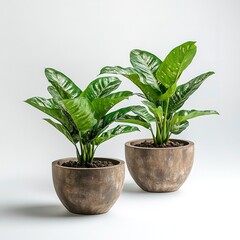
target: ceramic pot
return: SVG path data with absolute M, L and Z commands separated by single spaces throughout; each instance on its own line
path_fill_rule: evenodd
M 122 190 L 124 182 L 125 172 L 125 168 L 124 161 L 115 159 L 96 158 L 93 160 L 110 161 L 115 165 L 109 167 L 89 168 L 74 168 L 61 166 L 62 163 L 71 160 L 76 160 L 76 158 L 64 158 L 66 159 L 57 160 L 52 163 L 52 172 L 54 187 L 59 198 L 62 203 L 70 212 L 78 214 L 100 214 L 108 212 L 118 198 Z
M 139 139 L 125 143 L 125 153 L 127 166 L 130 173 L 133 178 L 138 185 L 140 187 L 144 190 L 150 192 L 170 192 L 178 190 L 185 181 L 189 174 L 192 167 L 194 156 L 194 143 L 190 141 L 185 140 L 181 140 L 171 139 L 171 141 L 179 141 L 184 143 L 184 146 L 177 147 L 163 148 L 154 148 L 138 147 L 134 145 L 146 141 L 152 142 L 152 139 Z

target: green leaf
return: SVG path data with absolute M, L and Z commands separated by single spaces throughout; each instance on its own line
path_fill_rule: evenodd
M 106 74 L 104 73 L 115 74 L 119 74 L 127 78 L 131 81 L 139 88 L 149 101 L 156 103 L 159 99 L 160 93 L 159 91 L 153 88 L 145 82 L 144 81 L 143 77 L 132 68 L 123 68 L 119 66 L 111 67 L 112 66 L 107 66 L 102 69 L 101 68 L 100 74 Z
M 160 65 L 163 62 L 154 55 L 146 51 L 135 49 L 130 52 L 130 61 L 133 66 L 138 72 L 144 76 L 145 76 L 145 80 L 147 84 L 151 86 L 153 88 L 159 91 L 159 88 L 157 79 L 155 78 L 155 74 Z
M 117 121 L 117 122 L 121 122 L 135 124 L 142 126 L 148 129 L 150 129 L 151 126 L 150 123 L 138 116 L 135 116 L 126 114 L 123 116 L 118 120 Z
M 139 130 L 138 128 L 134 126 L 122 125 L 118 125 L 118 126 L 105 132 L 100 135 L 102 136 L 97 137 L 94 141 L 95 144 L 98 145 L 99 145 L 104 142 L 116 136 L 121 134 L 128 133 L 136 131 L 140 131 Z
M 155 119 L 146 109 L 145 107 L 141 106 L 135 106 L 131 111 L 137 115 L 138 116 L 142 118 L 148 122 L 154 121 Z
M 47 99 L 39 97 L 32 97 L 34 98 L 30 98 L 25 101 L 27 103 L 41 111 L 52 117 L 61 123 L 70 131 L 72 131 L 72 127 L 70 123 L 69 124 L 69 119 L 65 116 L 64 112 L 60 109 L 57 103 L 52 99 Z
M 47 89 L 50 94 L 58 105 L 60 109 L 64 110 L 65 114 L 66 113 L 66 109 L 64 105 L 61 101 L 62 99 L 63 101 L 63 99 L 54 86 L 48 86 L 48 88 Z
M 121 81 L 116 77 L 111 76 L 109 77 L 104 77 L 98 78 L 91 82 L 87 87 L 82 93 L 81 95 L 82 97 L 86 97 L 90 100 L 89 101 L 95 100 L 94 99 L 108 96 L 111 92 L 118 88 L 121 83 Z
M 50 94 L 54 99 L 55 100 L 62 100 L 62 97 L 61 96 L 58 92 L 54 86 L 48 86 L 48 88 L 47 89 Z
M 175 113 L 172 119 L 171 124 L 172 125 L 179 124 L 184 122 L 192 118 L 198 117 L 201 116 L 214 114 L 218 114 L 218 112 L 213 110 L 206 110 L 202 111 L 196 110 L 180 110 L 180 111 Z
M 161 119 L 163 115 L 163 110 L 161 106 L 158 106 L 158 107 L 154 104 L 148 101 L 142 101 L 142 103 L 148 107 L 149 111 L 153 113 L 155 117 L 156 118 L 160 120 L 161 120 Z
M 98 98 L 92 101 L 92 108 L 94 111 L 94 115 L 96 119 L 100 119 L 101 118 L 114 106 L 118 103 L 127 98 L 125 97 L 120 97 L 116 98 Z
M 170 132 L 177 135 L 178 134 L 179 134 L 183 131 L 189 126 L 189 122 L 188 121 L 184 121 L 184 122 L 179 123 L 181 124 L 177 124 L 171 125 L 171 127 Z
M 82 92 L 73 81 L 66 76 L 62 73 L 54 69 L 50 68 L 46 68 L 45 70 L 45 74 L 48 80 L 55 88 L 63 99 L 70 99 L 78 97 Z
M 121 91 L 114 93 L 110 94 L 107 96 L 105 97 L 113 99 L 116 98 L 120 98 L 124 97 L 124 99 L 127 99 L 131 96 L 133 96 L 133 93 L 130 91 Z
M 46 121 L 56 128 L 58 130 L 68 138 L 68 140 L 74 144 L 78 143 L 76 142 L 78 141 L 74 140 L 69 131 L 62 125 L 53 121 L 50 119 L 43 119 Z
M 93 127 L 97 122 L 97 121 L 94 116 L 94 112 L 90 103 L 86 98 L 80 96 L 74 99 L 62 100 L 62 101 L 66 108 L 68 112 L 72 118 L 79 132 L 85 132 L 92 129 Z
M 192 61 L 196 53 L 196 49 L 195 42 L 193 42 L 189 41 L 175 48 L 169 53 L 160 66 L 156 74 L 157 78 L 164 86 L 168 88 L 173 85 L 177 81 L 181 74 L 187 67 Z
M 110 124 L 117 121 L 123 117 L 125 115 L 130 112 L 138 106 L 128 106 L 130 107 L 125 107 L 109 113 L 106 115 L 101 119 L 98 122 L 94 127 L 93 131 L 92 132 L 93 138 L 100 135 L 104 130 L 108 128 Z
M 177 83 L 175 83 L 169 87 L 165 93 L 161 95 L 159 99 L 163 101 L 168 99 L 169 98 L 175 93 L 177 85 Z
M 210 76 L 214 74 L 214 72 L 208 72 L 198 76 L 186 83 L 178 86 L 175 92 L 171 97 L 169 103 L 169 113 L 173 113 L 175 112 L 182 107 L 185 102 L 200 86 L 204 81 L 206 79 Z

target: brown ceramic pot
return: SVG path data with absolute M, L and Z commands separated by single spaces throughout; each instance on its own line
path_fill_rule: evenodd
M 182 140 L 170 139 L 173 141 L 182 141 L 185 145 L 180 147 L 160 148 L 152 148 L 138 147 L 133 145 L 140 143 L 144 141 L 152 141 L 152 139 L 141 139 L 128 142 L 125 145 L 125 153 L 127 166 L 131 175 L 135 181 L 143 190 L 151 192 L 170 192 L 178 190 L 187 178 L 189 174 L 192 167 L 194 155 L 194 143 L 186 140 Z
M 62 203 L 70 212 L 78 214 L 100 214 L 105 213 L 111 208 L 118 198 L 122 190 L 124 181 L 125 171 L 124 161 L 115 159 L 94 158 L 101 161 L 107 160 L 112 162 L 114 166 L 94 168 L 73 168 L 61 166 L 62 163 L 71 160 L 77 160 L 73 158 L 66 158 L 61 160 L 57 160 L 52 163 L 52 169 L 53 181 L 56 192 L 59 198 Z

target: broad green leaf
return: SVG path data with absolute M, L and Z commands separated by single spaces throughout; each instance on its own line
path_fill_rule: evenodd
M 106 97 L 108 98 L 98 98 L 92 101 L 92 108 L 94 111 L 94 115 L 96 119 L 100 119 L 101 118 L 114 106 L 118 103 L 127 98 L 127 97 L 110 98 Z
M 169 113 L 173 113 L 182 107 L 185 102 L 200 86 L 204 81 L 205 79 L 214 74 L 214 72 L 208 72 L 198 76 L 186 83 L 178 86 L 175 92 L 171 97 L 169 103 Z
M 52 117 L 61 123 L 70 131 L 72 131 L 72 127 L 70 123 L 69 124 L 69 120 L 64 113 L 63 110 L 60 109 L 58 105 L 54 100 L 55 99 L 47 99 L 39 97 L 32 97 L 34 98 L 30 98 L 25 101 L 27 103 L 41 111 Z
M 61 101 L 62 99 L 63 101 L 63 99 L 54 86 L 48 86 L 48 88 L 47 89 L 50 94 L 58 105 L 60 109 L 64 110 L 65 112 L 66 110 L 66 109 L 64 105 Z
M 141 93 L 134 93 L 134 95 L 138 96 L 144 99 L 147 99 L 145 95 Z
M 149 101 L 156 103 L 159 99 L 160 93 L 159 91 L 153 88 L 145 83 L 143 77 L 132 68 L 123 68 L 119 66 L 111 67 L 112 66 L 107 66 L 102 69 L 101 69 L 100 73 L 103 74 L 107 73 L 112 74 L 119 74 L 127 78 L 131 81 L 139 88 Z
M 76 126 L 79 131 L 84 133 L 85 132 L 92 129 L 93 127 L 97 122 L 97 121 L 94 116 L 94 112 L 90 103 L 89 100 L 83 97 L 80 96 L 74 99 L 70 99 L 62 100 L 62 101 L 71 117 L 76 125 Z
M 175 93 L 177 85 L 177 83 L 175 83 L 169 87 L 165 93 L 161 95 L 159 99 L 163 101 L 168 99 L 169 98 Z
M 215 114 L 217 114 L 219 113 L 213 110 L 206 110 L 202 111 L 196 110 L 180 110 L 180 111 L 175 113 L 172 119 L 171 124 L 172 125 L 179 124 L 184 122 L 192 118 L 194 118 L 200 116 Z
M 155 119 L 146 109 L 145 107 L 141 106 L 135 106 L 131 111 L 137 115 L 138 116 L 142 118 L 148 122 L 154 121 Z
M 160 120 L 161 120 L 161 119 L 163 115 L 163 110 L 161 106 L 158 106 L 158 107 L 154 104 L 148 101 L 142 101 L 142 103 L 148 107 L 149 111 L 153 113 L 155 117 L 156 118 Z
M 166 87 L 168 88 L 173 85 L 177 81 L 181 74 L 187 67 L 192 61 L 196 53 L 196 49 L 195 42 L 193 42 L 189 41 L 173 49 L 167 56 L 162 63 L 157 71 L 156 75 L 158 80 Z
M 94 127 L 92 133 L 94 139 L 95 136 L 99 136 L 102 132 L 108 128 L 110 124 L 117 121 L 137 107 L 139 106 L 130 106 L 128 107 L 122 108 L 115 111 L 111 112 L 107 114 L 101 119 L 98 122 Z
M 138 116 L 135 116 L 126 114 L 123 116 L 118 120 L 117 121 L 117 122 L 121 122 L 135 124 L 140 125 L 148 129 L 150 129 L 151 126 L 150 123 Z
M 94 140 L 94 142 L 97 146 L 98 145 L 116 136 L 121 134 L 133 132 L 135 131 L 139 131 L 139 129 L 138 128 L 134 126 L 122 125 L 118 125 L 118 126 L 103 133 L 98 137 Z
M 82 92 L 74 82 L 62 73 L 54 69 L 50 68 L 46 68 L 45 70 L 45 74 L 50 83 L 53 85 L 63 99 L 70 99 L 78 97 L 81 93 Z
M 86 89 L 82 92 L 81 96 L 83 97 L 87 97 L 89 100 L 90 101 L 94 100 L 94 99 L 108 96 L 111 92 L 118 88 L 121 83 L 121 81 L 116 77 L 111 76 L 109 77 L 101 77 L 96 79 L 89 84 Z
M 155 78 L 155 74 L 157 70 L 161 64 L 162 61 L 159 59 L 154 55 L 146 51 L 135 49 L 130 52 L 130 61 L 135 70 L 144 76 L 145 76 L 145 80 L 147 84 L 151 86 L 153 88 L 159 91 L 159 88 L 157 79 Z
M 179 123 L 181 124 L 177 124 L 171 125 L 171 127 L 170 132 L 177 135 L 178 134 L 179 134 L 183 131 L 189 126 L 189 122 L 188 121 L 184 121 L 184 122 Z
M 133 96 L 133 93 L 130 91 L 121 91 L 114 93 L 110 94 L 107 96 L 105 97 L 110 98 L 112 98 L 110 99 L 125 97 L 123 98 L 127 99 L 131 96 Z
M 47 89 L 50 94 L 54 99 L 55 100 L 62 100 L 62 97 L 61 96 L 58 92 L 54 86 L 48 86 L 48 88 Z
M 74 143 L 73 144 L 77 143 L 76 139 L 75 142 L 69 131 L 62 125 L 53 121 L 50 119 L 45 119 L 44 117 L 44 120 L 51 124 L 53 126 L 68 138 L 70 142 Z

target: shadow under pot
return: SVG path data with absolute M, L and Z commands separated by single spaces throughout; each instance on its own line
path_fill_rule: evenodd
M 145 141 L 152 142 L 152 139 L 140 139 L 136 140 L 130 141 L 125 144 L 125 154 L 127 166 L 130 173 L 132 177 L 140 188 L 141 188 L 145 191 L 152 192 L 172 192 L 178 190 L 185 181 L 190 173 L 193 164 L 194 154 L 194 143 L 190 141 L 184 140 L 171 139 L 171 141 L 180 142 L 184 145 L 177 147 L 157 148 L 139 147 L 134 145 L 141 143 Z
M 57 194 L 60 200 L 67 210 L 76 214 L 89 214 L 87 215 L 107 213 L 114 204 L 120 195 L 124 184 L 125 170 L 124 161 L 115 159 L 96 158 L 93 160 L 110 161 L 114 164 L 113 166 L 93 168 L 74 168 L 61 166 L 63 163 L 72 160 L 78 160 L 75 158 L 64 158 L 66 159 L 57 160 L 52 163 L 52 173 L 54 186 Z

